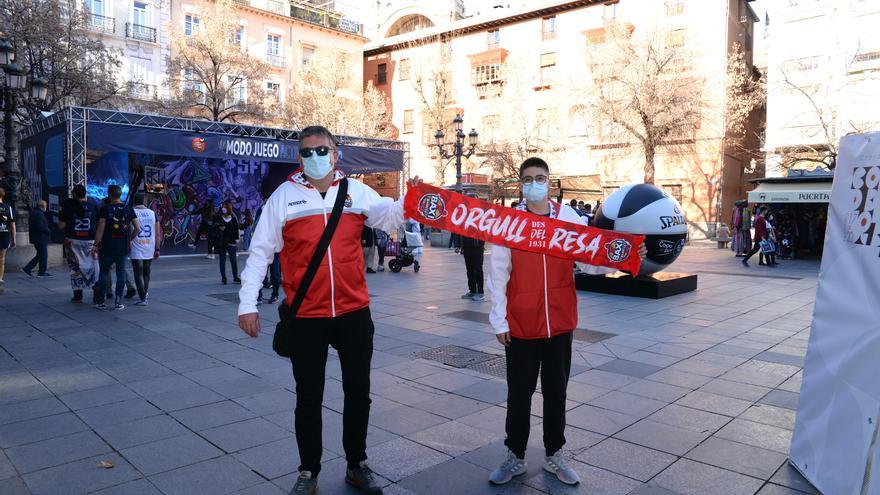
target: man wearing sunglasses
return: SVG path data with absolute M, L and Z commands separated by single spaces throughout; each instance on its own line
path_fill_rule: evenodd
M 530 431 L 531 400 L 540 374 L 543 397 L 543 422 L 545 454 L 543 468 L 568 485 L 579 484 L 579 477 L 563 455 L 567 385 L 570 373 L 573 331 L 578 324 L 577 299 L 573 277 L 572 261 L 500 246 L 493 246 L 490 253 L 487 286 L 492 302 L 489 318 L 498 339 L 505 349 L 507 367 L 508 397 L 505 444 L 508 448 L 506 458 L 490 476 L 490 483 L 499 485 L 527 472 L 525 453 Z M 586 225 L 585 219 L 570 207 L 549 200 L 549 167 L 544 160 L 533 156 L 520 165 L 520 182 L 524 199 L 516 208 L 538 215 Z M 582 271 L 593 274 L 610 273 L 615 269 L 576 263 Z M 643 246 L 638 253 L 644 258 Z
M 359 181 L 348 179 L 348 188 L 340 220 L 327 250 L 294 318 L 295 324 L 291 333 L 291 358 L 296 386 L 295 430 L 300 458 L 299 475 L 292 494 L 316 494 L 322 450 L 322 426 L 321 415 L 328 346 L 333 346 L 338 352 L 344 389 L 343 442 L 347 463 L 346 481 L 365 494 L 381 494 L 382 490 L 366 462 L 366 441 L 370 407 L 370 374 L 374 329 L 371 317 L 360 238 L 364 226 L 394 232 L 404 221 L 402 202 L 382 197 Z M 323 126 L 310 126 L 300 131 L 299 152 L 302 168 L 293 173 L 267 200 L 253 236 L 240 292 L 239 325 L 249 336 L 256 337 L 260 330 L 257 299 L 267 267 L 272 261 L 275 253 L 279 253 L 286 306 L 290 305 L 332 212 L 344 173 L 334 168 L 339 158 L 334 136 Z

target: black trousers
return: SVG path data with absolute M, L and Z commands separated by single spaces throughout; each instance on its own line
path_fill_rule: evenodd
M 222 279 L 226 280 L 226 259 L 229 258 L 230 263 L 232 270 L 234 279 L 239 279 L 239 274 L 236 253 L 236 245 L 225 245 L 227 246 L 217 245 L 215 250 L 219 255 L 219 266 Z
M 484 294 L 483 282 L 484 278 L 483 271 L 483 265 L 484 253 L 483 248 L 475 247 L 463 247 L 462 250 L 465 261 L 468 281 L 468 289 L 470 293 Z
M 39 265 L 38 275 L 42 275 L 46 273 L 47 269 L 48 255 L 48 246 L 44 243 L 34 244 L 36 255 L 29 261 L 25 267 L 25 270 L 29 272 L 35 267 Z
M 743 260 L 743 261 L 747 262 L 755 253 L 759 253 L 759 262 L 763 263 L 766 257 L 767 263 L 771 264 L 776 263 L 775 252 L 766 254 L 760 252 L 760 239 L 756 239 L 752 248 Z
M 565 414 L 566 410 L 567 384 L 570 372 L 573 333 L 570 332 L 547 339 L 520 339 L 512 338 L 509 346 L 505 349 L 507 364 L 508 398 L 505 445 L 519 458 L 524 458 L 530 431 L 530 422 L 531 400 L 536 389 L 537 379 L 540 373 L 543 397 L 543 440 L 547 457 L 554 454 L 566 443 L 564 432 L 566 423 Z
M 151 266 L 152 260 L 131 259 L 135 284 L 136 286 L 139 298 L 142 301 L 146 299 L 146 295 L 149 289 L 149 286 L 151 274 Z
M 291 358 L 296 387 L 295 431 L 301 462 L 298 470 L 310 471 L 315 477 L 321 470 L 322 441 L 322 406 L 328 345 L 337 350 L 341 366 L 344 396 L 343 415 L 343 445 L 348 466 L 353 468 L 366 458 L 366 443 L 370 406 L 370 367 L 373 350 L 374 328 L 369 307 L 333 318 L 298 318 L 293 321 L 292 354 Z

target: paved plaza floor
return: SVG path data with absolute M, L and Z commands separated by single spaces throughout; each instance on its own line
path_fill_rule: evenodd
M 787 462 L 820 264 L 815 261 L 782 261 L 780 268 L 744 267 L 728 251 L 692 245 L 672 268 L 700 275 L 696 292 L 656 301 L 581 292 L 568 402 L 566 451 L 583 483 L 567 488 L 542 471 L 541 395 L 534 396 L 528 473 L 503 488 L 488 485 L 488 473 L 502 460 L 506 393 L 503 352 L 487 323 L 488 304 L 459 299 L 467 287 L 463 260 L 444 248 L 427 249 L 421 271 L 368 275 L 376 331 L 372 378 L 373 403 L 368 443 L 371 466 L 387 486 L 385 494 L 445 494 L 786 495 L 816 492 Z M 0 295 L 0 494 L 67 495 L 94 493 L 105 495 L 286 494 L 293 486 L 299 461 L 293 432 L 294 388 L 290 363 L 273 355 L 270 334 L 251 340 L 236 327 L 237 285 L 221 286 L 216 261 L 192 257 L 155 262 L 150 306 L 103 312 L 71 302 L 67 275 L 57 268 L 54 279 L 30 279 L 19 273 L 8 274 L 6 294 Z M 324 397 L 324 452 L 320 494 L 356 493 L 345 486 L 341 436 L 343 395 L 338 360 L 331 354 Z M 277 318 L 274 308 L 262 306 L 263 328 L 271 331 Z M 442 364 L 471 351 L 469 363 Z

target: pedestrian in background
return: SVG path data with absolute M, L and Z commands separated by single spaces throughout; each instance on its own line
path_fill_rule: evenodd
M 148 306 L 148 297 L 151 274 L 151 266 L 153 259 L 158 259 L 160 252 L 160 247 L 157 239 L 162 238 L 157 233 L 158 225 L 155 213 L 144 205 L 144 194 L 137 194 L 134 198 L 134 213 L 140 226 L 139 233 L 131 240 L 130 256 L 139 300 L 135 302 L 136 306 Z
M 76 184 L 72 191 L 72 196 L 60 212 L 60 220 L 58 226 L 65 234 L 64 243 L 65 256 L 70 271 L 71 285 L 74 295 L 70 302 L 82 302 L 84 290 L 95 290 L 98 280 L 98 261 L 92 256 L 98 220 L 98 209 L 96 205 L 88 201 L 86 188 L 80 184 Z M 97 294 L 93 293 L 93 304 L 97 304 Z
M 35 256 L 21 270 L 29 276 L 33 276 L 32 271 L 34 267 L 39 266 L 37 277 L 49 277 L 53 275 L 47 272 L 48 252 L 48 244 L 50 240 L 50 231 L 48 219 L 45 213 L 47 209 L 47 203 L 43 200 L 38 200 L 36 208 L 32 209 L 29 218 L 29 240 L 36 250 Z
M 226 268 L 226 259 L 229 258 L 234 282 L 240 283 L 237 261 L 237 246 L 239 238 L 239 227 L 237 219 L 234 215 L 232 205 L 230 201 L 226 201 L 221 205 L 220 214 L 220 218 L 215 221 L 215 249 L 219 254 L 219 265 L 222 283 L 227 285 Z
M 3 290 L 4 283 L 6 250 L 15 248 L 15 235 L 16 231 L 14 214 L 14 210 L 12 206 L 4 202 L 5 194 L 5 190 L 0 186 L 0 290 Z
M 214 206 L 208 201 L 203 207 L 193 212 L 193 215 L 201 215 L 201 220 L 194 239 L 190 246 L 191 249 L 196 249 L 201 237 L 205 235 L 208 245 L 208 251 L 205 259 L 215 259 L 215 253 L 216 235 L 217 231 L 215 222 L 216 218 Z
M 745 267 L 749 267 L 748 260 L 756 253 L 761 252 L 761 243 L 769 240 L 767 224 L 765 217 L 768 210 L 766 206 L 762 206 L 757 209 L 757 214 L 754 221 L 754 226 L 755 234 L 753 247 L 741 261 L 741 262 Z
M 254 222 L 254 218 L 253 214 L 250 209 L 245 211 L 244 218 L 241 224 L 242 239 L 242 251 L 248 251 L 249 249 L 253 230 Z
M 100 268 L 99 289 L 99 298 L 95 308 L 102 310 L 107 309 L 104 297 L 110 290 L 109 276 L 111 267 L 115 265 L 116 279 L 114 309 L 119 310 L 125 309 L 122 303 L 123 294 L 126 283 L 126 266 L 130 248 L 130 240 L 132 235 L 137 236 L 140 230 L 139 223 L 131 208 L 122 203 L 121 199 L 122 191 L 119 185 L 109 185 L 108 190 L 109 203 L 101 208 L 99 212 L 95 244 L 93 248 L 93 254 L 98 256 Z
M 389 238 L 387 233 L 379 229 L 374 229 L 376 233 L 377 254 L 378 258 L 377 271 L 380 272 L 385 272 L 384 263 L 385 252 Z
M 376 273 L 376 258 L 377 254 L 376 243 L 376 236 L 374 231 L 371 227 L 364 226 L 362 229 L 361 244 L 363 253 L 364 263 L 366 269 L 366 273 Z
M 481 303 L 484 299 L 484 278 L 483 271 L 484 251 L 485 241 L 462 236 L 460 238 L 460 248 L 456 247 L 456 253 L 461 252 L 465 261 L 468 283 L 468 292 L 461 296 L 462 299 L 469 299 Z

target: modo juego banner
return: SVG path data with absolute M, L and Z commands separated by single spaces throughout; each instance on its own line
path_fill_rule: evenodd
M 848 136 L 841 140 L 833 185 L 813 320 L 803 374 L 803 380 L 790 453 L 790 462 L 822 493 L 830 495 L 880 495 L 880 444 L 878 425 L 880 413 L 880 132 Z

